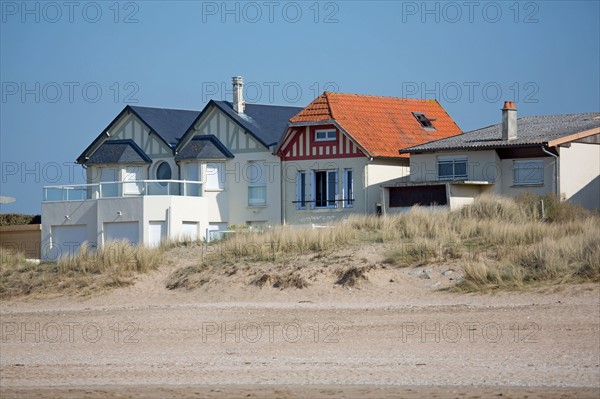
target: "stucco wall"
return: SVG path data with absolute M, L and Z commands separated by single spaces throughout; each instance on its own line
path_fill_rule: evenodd
M 468 180 L 481 181 L 495 181 L 499 179 L 502 172 L 499 158 L 494 150 L 483 150 L 481 151 L 452 151 L 433 153 L 411 154 L 410 163 L 410 180 L 415 182 L 424 181 L 433 181 L 437 180 L 437 160 L 439 156 L 462 156 L 467 157 Z
M 501 163 L 502 176 L 500 192 L 498 193 L 506 196 L 517 197 L 522 193 L 527 192 L 537 195 L 545 195 L 549 193 L 555 192 L 555 183 L 554 174 L 555 162 L 553 157 L 547 156 L 549 157 L 535 158 L 503 159 Z M 543 184 L 535 185 L 514 185 L 514 162 L 517 161 L 538 160 L 543 160 L 544 164 L 544 180 Z
M 568 200 L 581 205 L 589 209 L 600 209 L 600 145 L 596 144 L 576 143 L 572 143 L 570 148 L 564 147 L 560 147 L 560 191 L 565 195 Z

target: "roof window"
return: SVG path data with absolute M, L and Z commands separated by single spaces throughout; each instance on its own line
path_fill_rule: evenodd
M 435 118 L 429 118 L 423 113 L 414 112 L 412 113 L 417 120 L 421 125 L 423 127 L 427 129 L 431 129 L 435 130 L 435 128 L 432 123 L 432 122 L 436 120 Z

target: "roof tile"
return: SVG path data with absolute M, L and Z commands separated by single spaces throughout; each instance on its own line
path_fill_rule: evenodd
M 379 157 L 391 157 L 408 156 L 398 154 L 398 150 L 438 139 L 460 134 L 461 130 L 458 126 L 436 100 L 425 100 L 363 95 L 325 92 L 300 112 L 290 119 L 290 123 L 299 124 L 331 120 L 335 120 L 370 156 Z M 424 128 L 418 120 L 414 117 L 413 112 L 422 113 L 431 119 L 436 119 L 432 123 L 435 129 Z

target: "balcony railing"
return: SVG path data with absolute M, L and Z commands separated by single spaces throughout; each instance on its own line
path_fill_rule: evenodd
M 47 202 L 54 201 L 80 201 L 94 199 L 128 197 L 151 196 L 166 195 L 199 197 L 203 196 L 203 189 L 202 182 L 173 180 L 138 180 L 134 181 L 104 182 L 92 184 L 71 185 L 59 186 L 47 186 L 43 188 L 43 201 Z

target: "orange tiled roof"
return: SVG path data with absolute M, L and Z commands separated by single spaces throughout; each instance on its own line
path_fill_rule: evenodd
M 290 119 L 291 123 L 317 122 L 321 121 L 334 120 L 372 157 L 406 157 L 407 154 L 399 155 L 398 150 L 463 133 L 458 126 L 436 100 L 407 99 L 390 97 L 324 92 L 300 112 Z M 423 128 L 418 120 L 413 116 L 412 112 L 425 114 L 429 119 L 436 119 L 432 123 L 436 130 Z

